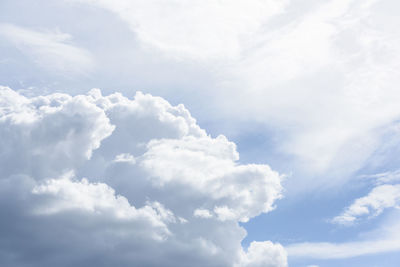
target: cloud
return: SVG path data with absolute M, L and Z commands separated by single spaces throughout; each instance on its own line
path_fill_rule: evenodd
M 135 158 L 130 154 L 128 153 L 123 153 L 121 154 L 120 154 L 115 157 L 114 162 L 130 162 L 131 164 L 135 164 L 136 162 Z
M 223 136 L 212 138 L 201 128 L 183 105 L 173 106 L 163 99 L 139 93 L 131 100 L 117 93 L 102 97 L 100 90 L 95 89 L 84 95 L 53 94 L 28 98 L 6 87 L 0 87 L 0 94 L 0 215 L 3 219 L 1 224 L 0 261 L 2 265 L 79 266 L 133 266 L 287 266 L 286 253 L 282 246 L 268 241 L 251 243 L 247 251 L 240 245 L 247 232 L 238 223 L 274 209 L 274 202 L 281 197 L 281 176 L 266 165 L 240 164 L 235 144 Z
M 310 5 L 306 12 L 286 13 L 289 22 L 275 27 L 264 26 L 265 32 L 254 37 L 260 39 L 258 45 L 253 49 L 249 49 L 242 59 L 235 64 L 231 64 L 231 75 L 227 79 L 224 96 L 230 95 L 231 101 L 225 102 L 227 115 L 233 114 L 246 121 L 250 117 L 275 129 L 280 129 L 281 140 L 278 145 L 280 151 L 294 155 L 301 168 L 312 174 L 321 174 L 325 178 L 327 173 L 336 179 L 329 179 L 333 183 L 362 166 L 379 145 L 381 136 L 377 130 L 390 124 L 400 116 L 400 110 L 397 104 L 400 97 L 393 85 L 399 83 L 398 47 L 399 39 L 393 28 L 382 26 L 390 23 L 382 7 L 384 1 L 370 1 L 362 4 L 363 1 L 329 1 L 318 5 Z M 394 1 L 388 1 L 386 8 L 396 5 Z M 292 10 L 301 9 L 292 2 Z M 313 184 L 319 184 L 314 178 Z M 250 100 L 242 102 L 244 98 Z M 381 7 L 379 12 L 376 7 Z
M 344 259 L 381 253 L 384 253 L 400 251 L 400 238 L 399 231 L 400 227 L 399 220 L 399 214 L 397 210 L 392 210 L 388 217 L 377 227 L 372 231 L 359 234 L 358 240 L 351 239 L 351 241 L 334 243 L 332 242 L 311 242 L 295 243 L 285 246 L 289 258 L 294 259 L 298 258 L 317 259 Z
M 80 1 L 64 1 L 56 5 L 46 5 L 46 22 L 53 22 L 52 14 L 68 10 L 63 21 L 58 25 L 62 30 L 65 22 L 77 42 L 84 42 L 96 58 L 96 69 L 90 79 L 81 79 L 72 85 L 75 94 L 89 82 L 113 89 L 116 80 L 124 88 L 148 88 L 154 92 L 189 104 L 203 122 L 225 127 L 225 132 L 233 136 L 236 130 L 241 133 L 243 122 L 251 126 L 262 124 L 265 134 L 279 132 L 270 143 L 272 150 L 286 159 L 294 159 L 287 164 L 300 176 L 309 177 L 314 182 L 301 180 L 293 188 L 307 190 L 311 188 L 345 182 L 351 173 L 362 167 L 372 154 L 382 143 L 382 130 L 399 117 L 399 94 L 393 85 L 399 83 L 399 40 L 397 28 L 397 16 L 389 11 L 397 9 L 397 1 L 371 1 L 349 0 L 301 3 L 296 1 L 203 1 L 188 4 L 184 1 L 121 1 L 84 0 Z M 31 80 L 39 77 L 45 81 L 41 85 L 50 87 L 42 72 L 30 79 L 26 78 L 28 70 L 14 78 L 14 84 L 22 80 L 31 84 Z M 77 22 L 68 16 L 73 13 L 90 18 L 90 20 Z M 41 34 L 65 35 L 58 32 L 41 32 Z M 9 64 L 19 69 L 22 64 Z M 71 45 L 67 40 L 58 43 Z
M 114 221 L 122 226 L 129 223 L 135 230 L 128 233 L 138 235 L 145 233 L 150 233 L 154 239 L 159 240 L 166 238 L 170 233 L 166 225 L 169 222 L 175 222 L 176 220 L 171 211 L 167 210 L 158 202 L 150 203 L 138 209 L 131 205 L 125 197 L 119 195 L 115 195 L 115 191 L 107 185 L 103 183 L 89 183 L 87 179 L 83 179 L 80 181 L 73 181 L 68 176 L 60 179 L 50 179 L 34 187 L 31 192 L 35 195 L 46 199 L 32 211 L 37 215 L 52 215 L 65 213 L 69 211 L 86 213 L 105 220 Z
M 176 140 L 164 140 L 150 141 L 147 152 L 143 154 L 140 163 L 152 178 L 152 183 L 161 187 L 169 184 L 185 186 L 187 193 L 193 191 L 194 195 L 200 193 L 207 196 L 210 200 L 204 199 L 200 208 L 206 208 L 214 211 L 220 220 L 238 220 L 244 222 L 260 213 L 272 211 L 274 201 L 280 197 L 281 187 L 278 174 L 265 165 L 239 165 L 235 163 L 238 157 L 234 144 L 228 141 L 223 135 L 214 139 L 207 137 L 193 137 L 189 136 Z M 247 178 L 251 176 L 251 181 Z
M 313 187 L 344 183 L 351 173 L 362 167 L 382 141 L 381 129 L 388 126 L 400 116 L 400 110 L 397 104 L 400 100 L 400 96 L 393 85 L 399 83 L 399 40 L 396 27 L 387 25 L 396 25 L 397 18 L 388 13 L 386 9 L 396 10 L 396 1 L 372 1 L 346 0 L 304 4 L 297 1 L 203 1 L 188 4 L 183 1 L 154 2 L 84 0 L 76 1 L 109 10 L 127 23 L 143 48 L 150 49 L 156 56 L 159 49 L 169 62 L 182 62 L 182 67 L 188 64 L 207 69 L 214 76 L 203 78 L 213 80 L 196 94 L 196 99 L 187 101 L 202 102 L 216 110 L 221 120 L 236 125 L 239 130 L 244 123 L 261 123 L 272 131 L 279 131 L 279 136 L 274 144 L 279 153 L 293 156 L 295 170 L 314 180 L 310 183 L 301 181 L 293 187 L 307 190 Z M 330 183 L 315 178 L 328 176 Z M 208 111 L 202 108 L 200 113 Z M 176 96 L 174 90 L 171 95 Z
M 360 178 L 368 179 L 372 179 L 373 180 L 379 185 L 384 184 L 395 183 L 399 181 L 400 181 L 400 170 L 394 170 L 396 171 L 391 171 L 379 173 L 371 175 L 361 175 Z
M 246 254 L 242 254 L 242 263 L 237 266 L 244 267 L 266 267 L 283 266 L 287 265 L 286 257 L 287 257 L 286 253 L 283 248 L 279 245 L 275 245 L 267 240 L 263 242 L 252 242 L 250 245 Z
M 374 187 L 370 193 L 366 196 L 356 199 L 350 206 L 346 208 L 342 214 L 333 218 L 332 222 L 335 223 L 346 225 L 352 224 L 364 216 L 368 216 L 369 218 L 374 217 L 382 213 L 384 209 L 399 207 L 400 201 L 400 184 L 392 185 L 386 184 L 388 185 L 381 185 Z
M 0 130 L 1 139 L 0 144 L 1 151 L 0 160 L 3 166 L 0 171 L 0 176 L 7 177 L 13 174 L 26 173 L 37 179 L 41 179 L 60 175 L 64 172 L 75 168 L 91 157 L 93 150 L 99 147 L 101 140 L 110 135 L 114 129 L 104 111 L 89 102 L 83 97 L 74 97 L 64 94 L 55 94 L 45 97 L 38 97 L 29 99 L 5 87 L 0 88 L 1 107 L 0 112 L 2 126 Z
M 122 19 L 127 22 L 132 30 L 143 43 L 160 50 L 173 57 L 186 59 L 207 60 L 215 60 L 235 58 L 240 56 L 248 36 L 258 31 L 262 25 L 272 16 L 282 12 L 287 2 L 274 0 L 262 1 L 258 0 L 244 1 L 198 1 L 190 3 L 176 0 L 143 2 L 139 1 L 115 1 L 111 2 L 100 0 L 72 0 L 72 2 L 81 2 L 107 9 L 116 14 Z
M 193 215 L 196 217 L 207 218 L 211 218 L 213 216 L 210 212 L 209 210 L 205 209 L 197 209 L 195 210 Z
M 359 242 L 337 243 L 302 243 L 291 245 L 284 248 L 288 251 L 289 257 L 298 258 L 327 259 L 342 259 L 360 256 L 387 252 L 391 252 L 400 250 L 400 238 L 393 238 L 385 240 L 361 241 Z
M 73 45 L 71 41 L 72 37 L 68 34 L 58 31 L 40 31 L 11 24 L 1 23 L 0 26 L 0 36 L 12 44 L 16 48 L 25 54 L 39 66 L 49 71 L 56 72 L 60 72 L 71 74 L 85 73 L 92 70 L 94 67 L 93 59 L 90 52 L 82 48 Z

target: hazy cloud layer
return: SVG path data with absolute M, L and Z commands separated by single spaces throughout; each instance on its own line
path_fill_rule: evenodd
M 400 238 L 397 231 L 393 231 L 392 236 L 385 236 L 385 237 L 368 240 L 349 242 L 338 243 L 320 242 L 298 243 L 286 247 L 289 256 L 295 258 L 324 259 L 343 259 L 361 256 L 392 252 L 400 250 Z
M 72 37 L 68 34 L 59 31 L 51 32 L 53 31 L 37 30 L 18 26 L 12 24 L 0 23 L 0 37 L 28 56 L 34 63 L 50 72 L 62 72 L 63 75 L 85 73 L 92 70 L 94 67 L 94 61 L 90 52 L 85 49 L 76 46 L 71 43 Z
M 1 191 L 0 212 L 3 219 L 1 224 L 0 261 L 2 265 L 23 266 L 29 265 L 44 266 L 89 266 L 133 266 L 287 266 L 286 253 L 281 245 L 268 242 L 252 242 L 246 252 L 240 245 L 247 232 L 237 223 L 274 209 L 274 201 L 281 197 L 281 176 L 266 165 L 243 165 L 239 163 L 235 145 L 223 136 L 213 138 L 200 128 L 183 105 L 173 107 L 163 99 L 138 93 L 132 101 L 119 94 L 102 96 L 100 90 L 94 89 L 86 95 L 71 96 L 66 94 L 57 94 L 27 98 L 6 87 L 0 87 L 0 163 L 2 167 L 0 174 Z
M 198 1 L 187 3 L 183 1 L 157 1 L 143 2 L 139 1 L 67 0 L 74 7 L 96 7 L 115 15 L 123 21 L 137 39 L 138 46 L 164 59 L 171 67 L 178 63 L 182 64 L 177 72 L 182 73 L 189 65 L 208 70 L 209 76 L 201 78 L 202 82 L 211 82 L 188 96 L 186 100 L 196 102 L 200 99 L 218 112 L 219 117 L 233 121 L 239 129 L 243 122 L 260 123 L 269 129 L 280 133 L 275 145 L 279 153 L 294 156 L 296 168 L 313 178 L 330 176 L 329 185 L 324 178 L 312 183 L 312 187 L 335 185 L 345 182 L 351 173 L 361 168 L 382 142 L 382 128 L 386 127 L 400 116 L 398 104 L 400 98 L 394 85 L 400 83 L 398 19 L 392 11 L 398 7 L 397 1 L 363 0 L 347 0 L 306 3 L 299 1 Z M 309 183 L 301 181 L 294 187 L 304 190 L 310 189 Z M 184 87 L 183 93 L 196 86 L 196 82 Z M 161 78 L 166 71 L 160 71 Z M 190 96 L 197 95 L 193 101 Z M 119 51 L 112 51 L 113 56 Z
M 91 4 L 113 12 L 129 24 L 131 29 L 143 43 L 160 50 L 178 59 L 216 60 L 237 58 L 242 52 L 249 36 L 259 31 L 261 27 L 269 18 L 282 12 L 288 1 L 267 0 L 263 1 L 258 0 L 242 1 L 229 1 L 225 0 L 216 2 L 211 0 L 189 2 L 172 0 L 164 1 L 129 1 L 119 0 L 115 1 L 91 0 L 67 0 L 71 2 L 81 2 Z

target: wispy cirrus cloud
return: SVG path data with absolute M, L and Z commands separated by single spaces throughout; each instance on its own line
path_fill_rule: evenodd
M 0 37 L 4 39 L 31 59 L 36 64 L 49 71 L 56 72 L 65 75 L 73 73 L 85 73 L 92 70 L 94 67 L 94 60 L 90 52 L 83 48 L 78 47 L 71 42 L 72 36 L 68 34 L 58 31 L 35 30 L 27 27 L 23 27 L 12 24 L 2 23 L 0 25 Z
M 331 222 L 344 225 L 351 225 L 355 223 L 364 217 L 371 218 L 377 216 L 381 213 L 386 209 L 391 208 L 398 208 L 400 205 L 400 184 L 390 185 L 392 184 L 387 184 L 374 187 L 366 196 L 356 199 L 350 206 L 346 207 L 343 213 L 333 218 Z
M 392 237 L 392 238 L 372 240 L 354 242 L 342 243 L 314 242 L 316 243 L 300 243 L 291 245 L 284 247 L 287 249 L 289 257 L 297 258 L 320 259 L 343 259 L 374 254 L 381 253 L 399 251 L 400 249 L 400 237 Z
M 370 175 L 361 175 L 360 178 L 371 180 L 378 185 L 385 184 L 395 183 L 400 181 L 400 170 L 393 170 L 395 171 L 391 171 L 383 172 L 379 173 Z
M 295 1 L 230 1 L 185 3 L 180 1 L 158 2 L 84 0 L 67 2 L 85 3 L 114 13 L 128 25 L 141 46 L 161 51 L 164 56 L 174 61 L 188 62 L 205 66 L 218 77 L 210 89 L 202 88 L 204 99 L 217 99 L 213 104 L 222 117 L 238 120 L 258 122 L 281 132 L 282 140 L 278 140 L 277 149 L 286 154 L 294 155 L 301 169 L 317 175 L 330 173 L 332 184 L 345 182 L 349 174 L 360 168 L 379 145 L 381 136 L 376 130 L 389 124 L 400 116 L 400 110 L 397 104 L 400 97 L 393 85 L 399 82 L 399 38 L 394 27 L 386 27 L 391 18 L 381 9 L 386 4 L 378 0 L 365 1 L 353 0 L 331 1 L 302 5 Z M 312 183 L 317 186 L 328 185 L 324 181 Z M 231 101 L 219 101 L 227 98 Z
M 166 1 L 129 1 L 119 0 L 115 1 L 91 0 L 67 0 L 71 2 L 79 2 L 86 3 L 106 9 L 116 14 L 128 23 L 133 32 L 138 36 L 139 40 L 145 44 L 165 52 L 168 56 L 179 59 L 210 60 L 220 60 L 236 58 L 242 53 L 243 45 L 248 41 L 248 37 L 259 31 L 261 26 L 273 16 L 282 12 L 288 2 L 272 0 L 262 1 L 258 0 L 242 1 L 199 1 L 189 2 L 172 0 Z

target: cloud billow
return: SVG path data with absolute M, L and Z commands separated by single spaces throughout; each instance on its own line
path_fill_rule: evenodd
M 273 203 L 282 196 L 281 176 L 266 165 L 255 164 L 241 165 L 235 144 L 220 136 L 213 138 L 200 128 L 183 105 L 171 106 L 165 99 L 137 93 L 133 101 L 117 93 L 102 97 L 100 90 L 94 89 L 85 95 L 54 94 L 28 98 L 6 87 L 0 87 L 0 215 L 3 219 L 0 226 L 0 265 L 13 266 L 256 266 L 287 266 L 286 253 L 282 246 L 268 241 L 251 243 L 247 250 L 240 245 L 247 232 L 238 224 L 275 208 Z

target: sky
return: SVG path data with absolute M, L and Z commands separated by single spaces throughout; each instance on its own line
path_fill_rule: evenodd
M 394 0 L 332 0 L 328 1 L 274 0 L 188 0 L 58 0 L 1 0 L 0 6 L 0 211 L 0 266 L 209 266 L 256 267 L 323 267 L 338 266 L 397 267 L 400 260 L 400 81 L 400 35 L 399 2 Z

